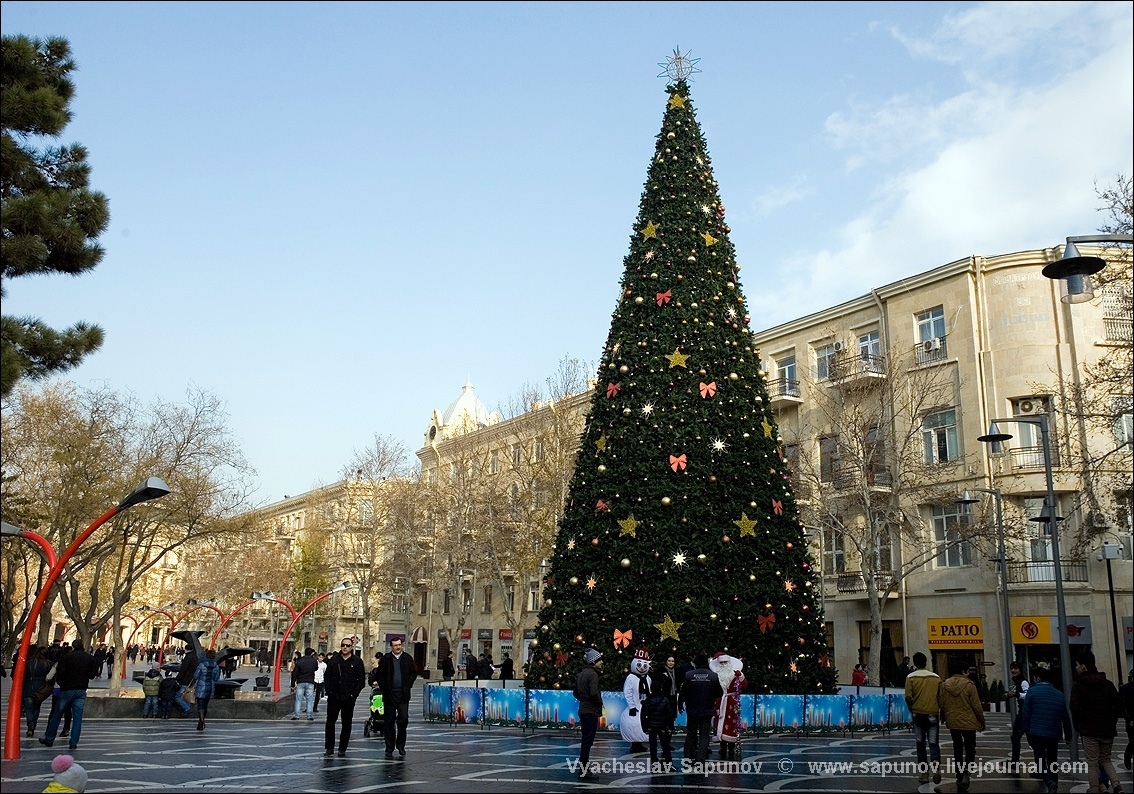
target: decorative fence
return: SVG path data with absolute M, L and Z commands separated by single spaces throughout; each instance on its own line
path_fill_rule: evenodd
M 825 733 L 859 731 L 886 731 L 908 726 L 911 718 L 902 693 L 827 695 L 777 695 L 741 694 L 741 719 L 744 733 L 750 735 L 777 733 Z M 579 727 L 578 704 L 571 691 L 442 685 L 434 683 L 426 685 L 423 707 L 425 720 L 484 727 L 503 726 L 531 729 L 572 730 Z M 618 731 L 620 720 L 628 705 L 622 692 L 604 691 L 599 730 Z M 686 714 L 678 714 L 675 728 L 684 729 Z

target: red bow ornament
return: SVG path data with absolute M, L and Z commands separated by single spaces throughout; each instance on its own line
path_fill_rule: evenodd
M 620 384 L 614 383 L 609 383 L 606 390 L 606 397 L 611 398 L 617 396 L 620 390 Z
M 600 499 L 596 501 L 596 510 L 603 511 L 608 510 L 608 504 L 604 500 Z
M 624 632 L 614 628 L 613 637 L 613 644 L 615 648 L 627 648 L 633 638 L 632 630 L 628 630 Z
M 672 298 L 672 294 L 671 290 L 667 290 L 661 293 L 657 293 L 656 296 L 657 305 L 660 307 L 670 302 Z
M 761 633 L 766 633 L 767 630 L 773 627 L 776 619 L 774 613 L 770 613 L 767 615 L 758 615 L 758 622 Z
M 708 383 L 699 382 L 700 396 L 703 398 L 711 397 L 715 395 L 717 388 L 715 381 Z
M 772 503 L 773 510 L 776 515 L 782 515 L 783 509 L 782 502 L 773 498 Z
M 669 460 L 671 467 L 675 472 L 679 470 L 685 470 L 687 465 L 687 457 L 684 453 L 679 456 L 670 455 Z

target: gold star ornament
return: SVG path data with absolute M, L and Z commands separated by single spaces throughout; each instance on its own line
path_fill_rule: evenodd
M 717 238 L 713 237 L 710 233 L 706 232 L 701 235 L 705 243 L 706 247 L 711 246 L 717 242 Z
M 771 437 L 773 426 L 769 423 L 767 419 L 762 420 L 762 427 L 765 437 Z
M 683 624 L 674 622 L 671 617 L 667 614 L 662 623 L 653 625 L 662 633 L 660 638 L 663 642 L 667 638 L 671 638 L 676 641 L 679 641 L 678 630 Z
M 679 349 L 675 349 L 673 353 L 664 357 L 669 361 L 670 368 L 679 367 L 687 367 L 687 361 L 689 356 L 681 353 Z
M 600 451 L 604 451 L 606 447 L 607 443 L 607 439 L 604 433 L 596 441 L 596 448 Z
M 658 229 L 658 228 L 651 219 L 642 231 L 644 239 L 656 238 Z
M 676 94 L 672 94 L 668 102 L 668 106 L 671 108 L 684 108 L 687 100 L 687 97 L 674 93 Z
M 597 585 L 597 579 L 592 574 L 587 580 L 585 585 L 589 591 L 593 592 Z
M 628 518 L 618 521 L 618 523 L 621 529 L 620 536 L 627 535 L 634 537 L 636 537 L 636 530 L 640 523 L 631 514 Z
M 742 537 L 747 535 L 755 537 L 754 529 L 756 525 L 755 521 L 748 518 L 745 512 L 742 512 L 742 518 L 733 522 L 733 523 L 740 528 Z

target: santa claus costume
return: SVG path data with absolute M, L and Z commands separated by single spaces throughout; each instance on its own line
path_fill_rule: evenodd
M 716 701 L 716 712 L 713 718 L 713 729 L 716 740 L 720 743 L 720 758 L 740 758 L 739 745 L 741 726 L 740 695 L 744 691 L 746 680 L 742 672 L 743 666 L 742 660 L 723 652 L 717 652 L 709 662 L 709 669 L 717 675 L 724 695 Z
M 639 648 L 630 663 L 630 672 L 624 681 L 623 693 L 627 702 L 627 709 L 622 715 L 620 721 L 620 731 L 623 739 L 631 743 L 630 753 L 646 752 L 649 738 L 641 723 L 641 711 L 643 698 L 648 692 L 648 685 L 646 679 L 649 669 L 649 654 L 645 648 Z

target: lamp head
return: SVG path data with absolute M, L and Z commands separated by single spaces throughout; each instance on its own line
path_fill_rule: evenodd
M 162 479 L 155 477 L 150 477 L 140 484 L 117 505 L 117 510 L 121 511 L 140 503 L 160 498 L 171 492 L 169 487 Z
M 958 504 L 966 505 L 979 503 L 983 500 L 974 493 L 967 490 L 965 490 L 962 495 L 957 501 Z
M 0 535 L 7 536 L 23 536 L 23 530 L 13 525 L 6 522 L 0 522 Z
M 350 589 L 354 586 L 350 581 L 345 581 L 336 585 L 331 589 L 330 593 L 335 593 L 342 592 L 346 590 Z
M 1061 259 L 1042 268 L 1043 275 L 1048 278 L 1061 281 L 1061 301 L 1072 304 L 1089 301 L 1095 296 L 1090 276 L 1102 270 L 1106 264 L 1104 259 L 1091 256 L 1082 256 L 1073 242 L 1068 240 Z
M 990 424 L 988 433 L 978 437 L 979 441 L 987 443 L 1000 443 L 1012 439 L 1014 435 L 1000 430 L 996 422 Z

